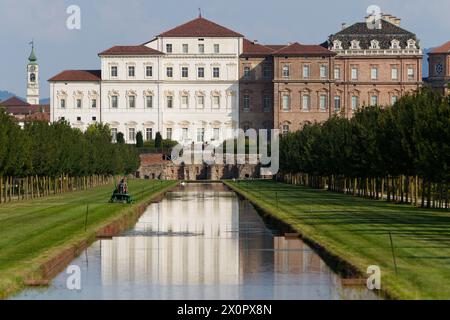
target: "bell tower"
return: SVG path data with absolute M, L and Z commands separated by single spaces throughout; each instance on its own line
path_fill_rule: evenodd
M 28 57 L 29 62 L 27 66 L 27 102 L 30 104 L 35 104 L 35 105 L 39 104 L 39 67 L 35 53 L 34 48 L 34 40 L 30 44 L 32 45 L 32 49 L 29 58 Z

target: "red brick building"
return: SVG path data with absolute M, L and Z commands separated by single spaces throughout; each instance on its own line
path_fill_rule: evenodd
M 433 88 L 445 94 L 450 95 L 450 40 L 444 44 L 438 47 L 433 49 L 429 54 L 429 76 L 427 80 L 428 84 Z

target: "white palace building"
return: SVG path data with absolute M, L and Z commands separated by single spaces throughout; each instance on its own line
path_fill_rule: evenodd
M 101 70 L 66 70 L 50 79 L 51 121 L 66 120 L 74 127 L 84 130 L 92 123 L 99 122 L 110 124 L 114 140 L 118 132 L 122 132 L 127 142 L 134 143 L 137 132 L 141 131 L 145 140 L 154 139 L 156 132 L 160 132 L 164 138 L 186 143 L 209 141 L 216 143 L 232 137 L 231 129 L 239 128 L 239 58 L 243 50 L 243 35 L 228 29 L 199 16 L 195 19 L 159 35 L 149 42 L 134 46 L 115 46 L 98 54 L 101 59 Z

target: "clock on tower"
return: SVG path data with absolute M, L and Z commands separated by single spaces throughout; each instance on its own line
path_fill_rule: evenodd
M 27 102 L 30 104 L 39 104 L 39 67 L 37 63 L 37 60 L 34 49 L 34 40 L 30 44 L 32 45 L 32 49 L 29 58 L 28 57 L 29 62 L 27 66 Z

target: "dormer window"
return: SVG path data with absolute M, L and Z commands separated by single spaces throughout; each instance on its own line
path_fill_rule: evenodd
M 400 49 L 400 42 L 399 40 L 395 40 L 395 39 L 391 41 L 391 49 Z
M 338 40 L 334 40 L 333 43 L 333 49 L 336 50 L 342 50 L 342 42 Z
M 371 49 L 380 49 L 379 41 L 375 40 L 373 40 L 369 43 L 371 43 L 370 48 Z
M 412 39 L 409 39 L 407 42 L 407 48 L 410 49 L 414 49 L 418 48 L 416 46 L 416 41 Z
M 356 40 L 352 40 L 351 43 L 351 49 L 356 50 L 362 49 L 360 47 L 360 41 Z

